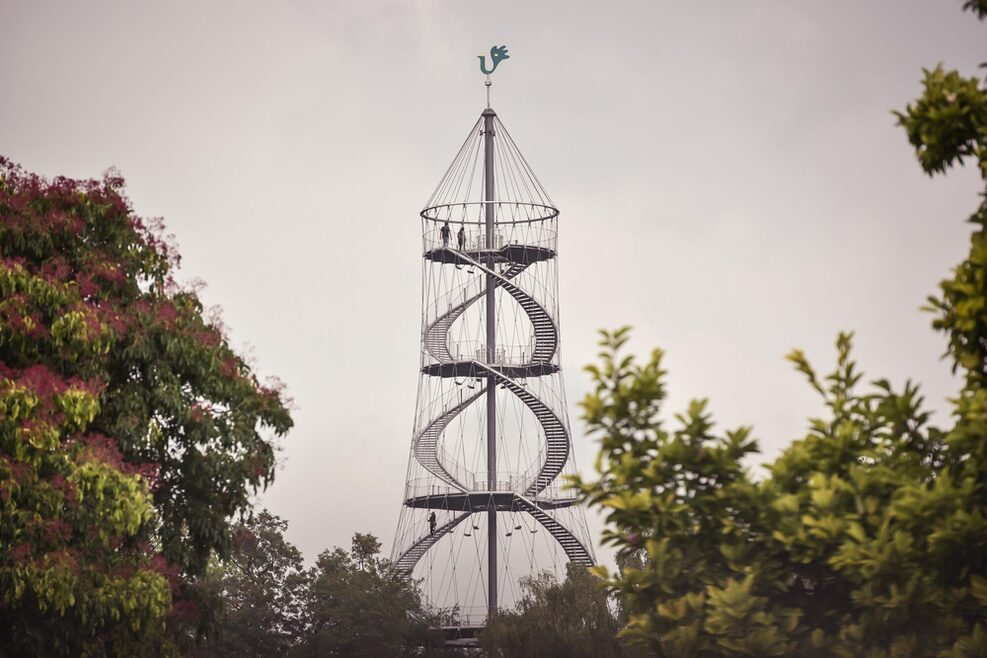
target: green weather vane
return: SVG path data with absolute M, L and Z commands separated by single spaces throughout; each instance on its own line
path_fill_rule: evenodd
M 486 65 L 486 60 L 485 55 L 479 55 L 480 67 L 481 72 L 487 75 L 493 74 L 501 60 L 509 58 L 507 47 L 502 45 L 503 46 L 495 46 L 490 49 L 490 56 L 492 63 L 490 70 L 487 70 Z
M 491 47 L 490 52 L 491 66 L 489 70 L 486 68 L 486 55 L 479 55 L 480 65 L 481 72 L 486 75 L 485 85 L 487 89 L 487 107 L 490 108 L 490 88 L 492 84 L 489 76 L 496 70 L 498 65 L 502 60 L 509 59 L 508 51 L 505 45 Z

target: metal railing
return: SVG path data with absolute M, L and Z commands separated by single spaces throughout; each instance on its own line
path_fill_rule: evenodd
M 509 365 L 524 365 L 530 363 L 535 345 L 534 337 L 532 335 L 527 344 L 517 345 L 497 344 L 491 351 L 483 342 L 470 340 L 458 341 L 451 341 L 447 344 L 450 355 L 457 361 L 473 360 L 483 364 L 500 366 Z
M 545 227 L 533 227 L 527 226 L 522 230 L 496 230 L 493 237 L 493 249 L 498 250 L 510 245 L 533 247 L 555 250 L 557 242 L 557 235 L 555 230 Z M 459 249 L 458 225 L 450 224 L 450 230 L 448 243 L 444 244 L 441 234 L 441 227 L 423 232 L 423 244 L 424 252 L 429 252 L 447 246 L 454 249 Z M 484 230 L 471 227 L 464 230 L 464 243 L 462 248 L 469 251 L 480 251 L 488 249 Z
M 437 483 L 434 477 L 424 477 L 407 481 L 406 487 L 406 497 L 413 497 L 453 495 L 462 492 L 450 485 L 443 483 Z M 486 472 L 461 470 L 443 454 L 440 461 L 447 470 L 457 475 L 457 479 L 463 486 L 467 492 L 485 492 L 490 491 Z M 521 494 L 529 487 L 533 479 L 532 473 L 508 472 L 497 472 L 493 491 L 506 491 Z
M 446 222 L 479 225 L 485 224 L 488 208 L 492 206 L 495 223 L 514 225 L 553 223 L 560 213 L 556 207 L 542 203 L 500 200 L 502 201 L 476 201 L 440 204 L 425 208 L 419 215 L 427 223 L 441 223 Z
M 488 617 L 488 608 L 485 606 L 467 606 L 461 607 L 457 606 L 456 608 L 438 610 L 439 625 L 448 628 L 471 628 L 484 626 Z
M 486 472 L 461 470 L 447 459 L 442 459 L 443 466 L 452 473 L 457 475 L 457 479 L 469 493 L 494 491 L 503 492 L 511 492 L 522 496 L 537 475 L 537 470 L 525 472 L 497 472 L 494 489 L 490 490 Z M 462 491 L 448 484 L 436 481 L 435 477 L 423 477 L 406 481 L 405 498 L 462 494 Z M 576 497 L 577 493 L 564 489 L 564 484 L 554 484 L 540 492 L 536 499 L 545 501 L 568 500 Z

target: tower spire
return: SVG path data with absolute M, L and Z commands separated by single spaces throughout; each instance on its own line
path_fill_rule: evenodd
M 511 58 L 505 45 L 491 47 L 490 52 L 491 65 L 488 70 L 486 63 L 486 55 L 479 55 L 477 56 L 480 61 L 480 72 L 486 75 L 485 82 L 487 103 L 486 106 L 488 110 L 491 106 L 490 97 L 490 89 L 492 85 L 491 76 L 494 72 L 501 61 Z

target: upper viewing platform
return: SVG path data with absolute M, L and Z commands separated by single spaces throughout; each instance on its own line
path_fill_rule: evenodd
M 446 263 L 465 264 L 448 249 L 467 253 L 470 258 L 529 264 L 550 259 L 556 255 L 558 210 L 493 110 L 487 109 L 476 122 L 456 156 L 420 214 L 423 221 L 423 253 L 426 259 Z M 486 118 L 491 118 L 492 149 L 483 148 L 487 137 L 484 127 Z M 484 176 L 485 171 L 496 171 L 496 176 Z M 485 188 L 492 180 L 494 189 Z

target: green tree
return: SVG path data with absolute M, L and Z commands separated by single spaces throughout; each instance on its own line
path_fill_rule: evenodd
M 428 655 L 443 655 L 443 637 L 434 630 L 438 621 L 424 611 L 417 584 L 391 569 L 389 562 L 379 557 L 380 543 L 373 535 L 356 533 L 349 553 L 339 547 L 321 552 L 315 565 L 309 572 L 309 585 L 305 595 L 304 630 L 300 643 L 289 655 L 299 657 L 345 656 L 350 657 L 415 656 L 428 649 Z
M 261 658 L 284 656 L 302 634 L 303 594 L 309 582 L 300 551 L 283 537 L 288 523 L 267 511 L 263 510 L 234 528 L 233 550 L 226 560 L 214 559 L 207 573 L 208 585 L 223 604 L 210 637 L 201 648 L 202 654 L 228 657 Z
M 545 656 L 565 656 L 569 658 L 603 658 L 633 655 L 634 650 L 624 647 L 616 637 L 619 625 L 610 605 L 610 599 L 586 569 L 570 565 L 565 580 L 560 584 L 549 571 L 523 578 L 520 583 L 522 595 L 514 611 L 504 612 L 489 621 L 481 636 L 481 647 L 493 658 L 539 658 Z
M 279 388 L 262 386 L 245 361 L 230 348 L 216 319 L 208 317 L 194 291 L 178 288 L 172 278 L 178 258 L 156 231 L 136 217 L 122 191 L 123 179 L 110 175 L 100 181 L 44 180 L 0 158 L 0 422 L 0 645 L 15 653 L 39 655 L 137 653 L 121 649 L 126 638 L 150 637 L 171 609 L 170 621 L 196 616 L 190 583 L 203 571 L 211 552 L 227 553 L 231 539 L 231 516 L 249 509 L 249 496 L 273 478 L 274 436 L 286 433 L 292 423 Z M 160 644 L 143 643 L 141 651 Z
M 963 7 L 965 9 L 973 12 L 981 19 L 987 18 L 987 0 L 965 0 Z
M 900 390 L 879 379 L 865 388 L 851 353 L 851 334 L 838 336 L 836 369 L 821 378 L 798 350 L 788 357 L 825 401 L 826 417 L 811 420 L 809 432 L 770 465 L 768 477 L 755 480 L 740 461 L 758 450 L 748 428 L 716 432 L 704 400 L 692 402 L 671 426 L 659 417 L 665 394 L 660 350 L 643 363 L 623 354 L 627 329 L 603 333 L 601 363 L 588 368 L 596 388 L 582 403 L 589 430 L 601 437 L 598 480 L 576 483 L 590 504 L 606 510 L 608 526 L 603 538 L 623 555 L 644 557 L 642 563 L 612 575 L 596 570 L 624 604 L 629 618 L 623 633 L 647 644 L 660 656 L 974 657 L 987 655 L 987 359 L 987 192 L 970 221 L 975 225 L 969 254 L 929 301 L 934 327 L 947 336 L 949 360 L 964 376 L 964 386 L 953 403 L 954 423 L 948 430 L 931 427 L 917 386 L 908 381 Z M 987 182 L 987 89 L 981 81 L 938 68 L 925 72 L 923 96 L 897 115 L 925 171 L 933 175 L 972 158 Z M 965 7 L 984 17 L 984 3 L 967 2 Z

